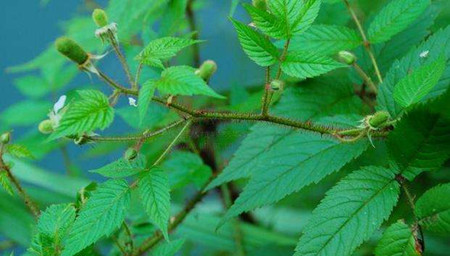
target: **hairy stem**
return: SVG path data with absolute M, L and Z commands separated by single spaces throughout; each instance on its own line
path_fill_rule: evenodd
M 132 89 L 136 89 L 135 86 L 136 83 L 133 82 L 132 76 L 127 62 L 125 57 L 122 53 L 120 49 L 120 47 L 116 39 L 115 35 L 110 32 L 109 35 L 110 42 L 124 70 Z
M 372 90 L 375 94 L 379 91 L 378 90 L 376 86 L 373 82 L 371 78 L 367 75 L 361 67 L 355 62 L 353 65 L 353 66 L 355 70 L 358 74 L 364 81 Z
M 359 19 L 348 1 L 349 0 L 343 0 L 344 3 L 349 12 L 357 27 L 362 37 L 363 41 L 364 47 L 368 54 L 374 68 L 377 77 L 380 83 L 384 82 L 383 81 L 382 76 L 380 71 L 375 57 L 373 51 L 372 51 L 370 42 L 367 37 Z

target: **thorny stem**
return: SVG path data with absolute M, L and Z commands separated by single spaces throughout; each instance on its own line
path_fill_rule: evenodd
M 124 56 L 121 51 L 117 41 L 114 34 L 111 32 L 109 32 L 109 40 L 121 64 L 124 70 L 132 89 L 136 89 L 135 86 L 136 83 L 133 82 L 132 76 L 130 70 L 130 69 Z
M 207 195 L 207 191 L 204 191 L 209 183 L 208 181 L 194 196 L 185 206 L 178 214 L 176 214 L 169 224 L 168 231 L 171 232 L 182 223 L 187 216 L 203 198 Z M 154 235 L 146 239 L 134 252 L 131 256 L 136 256 L 143 255 L 147 251 L 154 247 L 157 243 L 163 239 L 163 234 L 158 230 Z
M 125 94 L 127 94 L 138 95 L 137 90 L 129 89 L 119 84 L 112 79 L 108 76 L 99 70 L 98 69 L 98 74 L 100 78 L 101 78 L 108 84 L 113 87 L 113 88 L 118 90 Z
M 355 62 L 353 65 L 353 66 L 355 70 L 369 87 L 370 87 L 375 94 L 377 94 L 378 90 L 376 86 L 373 82 L 371 78 L 367 75 L 361 67 Z
M 39 219 L 40 212 L 39 208 L 22 187 L 20 183 L 15 177 L 12 173 L 12 172 L 9 166 L 4 162 L 3 157 L 3 145 L 1 145 L 0 148 L 0 170 L 4 169 L 3 170 L 7 172 L 8 177 L 11 181 L 24 201 L 26 205 L 37 221 L 38 217 Z
M 349 0 L 343 0 L 344 3 L 349 12 L 357 27 L 362 37 L 365 50 L 366 50 L 372 63 L 377 77 L 380 83 L 384 82 L 383 81 L 382 76 L 380 71 L 375 57 L 370 45 L 370 42 L 367 37 L 362 26 L 360 21 L 355 12 L 348 1 Z

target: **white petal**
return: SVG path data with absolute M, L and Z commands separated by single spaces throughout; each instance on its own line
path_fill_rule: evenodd
M 426 58 L 428 56 L 430 51 L 428 50 L 421 52 L 419 56 L 422 58 Z
M 66 95 L 62 95 L 54 105 L 53 108 L 55 114 L 59 112 L 59 110 L 60 110 L 64 107 L 66 99 L 67 98 Z
M 129 105 L 132 106 L 137 107 L 137 104 L 136 101 L 137 103 L 136 99 L 135 99 L 131 97 L 128 98 L 129 102 Z

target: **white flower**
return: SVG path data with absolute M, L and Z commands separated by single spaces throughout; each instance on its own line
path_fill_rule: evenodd
M 428 50 L 421 52 L 419 56 L 422 58 L 424 58 L 428 57 L 430 51 Z
M 136 99 L 135 99 L 131 97 L 128 98 L 129 102 L 129 105 L 135 107 L 137 107 L 137 103 Z
M 64 107 L 66 99 L 67 99 L 66 95 L 62 95 L 54 105 L 53 107 L 53 111 L 56 113 L 60 112 L 58 111 L 60 110 Z
M 48 115 L 52 123 L 52 125 L 54 129 L 58 126 L 63 114 L 64 110 L 64 106 L 67 98 L 66 95 L 62 95 L 55 104 L 54 103 L 53 109 Z

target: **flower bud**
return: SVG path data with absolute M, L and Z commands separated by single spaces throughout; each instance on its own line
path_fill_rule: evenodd
M 103 27 L 107 25 L 108 25 L 108 19 L 107 15 L 105 11 L 101 9 L 95 9 L 92 14 L 92 17 L 94 21 L 98 27 Z
M 53 126 L 53 122 L 49 119 L 43 121 L 39 124 L 38 129 L 39 131 L 44 134 L 49 134 L 53 132 L 54 131 Z
M 384 127 L 384 126 L 389 119 L 390 117 L 389 113 L 385 111 L 378 111 L 380 112 L 376 112 L 369 120 L 369 125 L 374 128 L 380 128 Z
M 273 91 L 277 91 L 283 88 L 284 84 L 284 82 L 280 80 L 274 80 L 270 83 L 270 87 Z
M 11 137 L 11 133 L 10 132 L 6 132 L 0 135 L 0 144 L 8 144 L 10 141 Z
M 74 41 L 72 39 L 65 37 L 61 37 L 56 40 L 55 45 L 58 51 L 63 55 L 80 65 L 84 64 L 89 58 L 88 54 L 85 52 L 83 48 Z
M 195 74 L 202 78 L 203 80 L 208 81 L 217 70 L 217 65 L 214 61 L 210 60 L 206 60 L 208 61 L 203 62 L 199 69 L 196 70 Z
M 135 159 L 137 157 L 138 153 L 136 149 L 132 148 L 128 148 L 125 153 L 124 156 L 125 159 L 130 161 L 131 160 Z
M 267 1 L 265 0 L 252 0 L 252 2 L 253 6 L 254 6 L 259 9 L 264 10 L 268 9 L 267 8 Z
M 348 51 L 341 51 L 338 53 L 338 57 L 339 61 L 345 64 L 350 65 L 354 64 L 356 60 L 356 56 L 352 53 Z

